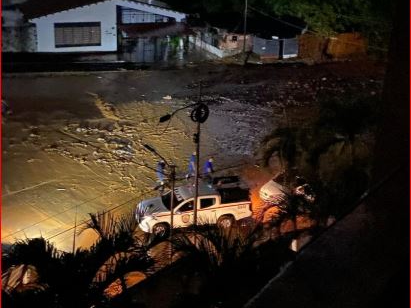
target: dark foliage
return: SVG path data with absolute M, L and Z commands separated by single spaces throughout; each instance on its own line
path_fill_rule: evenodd
M 195 307 L 240 307 L 260 288 L 274 275 L 275 275 L 286 262 L 292 259 L 293 255 L 288 249 L 289 239 L 284 237 L 276 241 L 270 241 L 263 244 L 258 243 L 262 235 L 261 225 L 244 229 L 236 227 L 228 229 L 223 229 L 210 225 L 205 225 L 192 232 L 178 234 L 171 240 L 176 252 L 184 253 L 187 257 L 187 262 L 192 262 L 199 273 L 203 273 L 202 284 L 202 290 L 199 295 L 183 294 L 177 297 L 173 307 L 187 307 L 194 304 Z
M 136 224 L 133 213 L 116 219 L 106 214 L 91 215 L 92 219 L 90 225 L 99 235 L 98 241 L 88 249 L 77 249 L 76 253 L 58 252 L 54 246 L 43 238 L 28 239 L 16 242 L 11 248 L 9 253 L 3 256 L 3 262 L 9 265 L 30 264 L 36 267 L 42 284 L 46 286 L 45 291 L 38 289 L 31 289 L 13 292 L 4 296 L 2 304 L 6 307 L 29 307 L 34 301 L 40 307 L 66 308 L 77 307 L 87 308 L 94 304 L 104 303 L 106 301 L 102 294 L 102 292 L 108 283 L 130 271 L 147 269 L 152 264 L 152 260 L 147 253 L 148 248 L 138 239 L 134 237 Z M 96 274 L 102 265 L 111 257 L 115 259 L 114 265 L 106 274 L 106 279 L 100 282 L 95 280 Z

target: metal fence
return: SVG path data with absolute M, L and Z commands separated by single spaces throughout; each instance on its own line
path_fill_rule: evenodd
M 297 38 L 292 38 L 290 39 L 283 39 L 283 48 L 282 57 L 284 58 L 288 58 L 297 57 L 298 55 L 298 46 L 299 46 Z
M 274 57 L 279 58 L 280 52 L 280 40 L 275 39 L 271 40 L 268 40 L 257 37 L 253 37 L 253 52 L 261 56 L 270 56 Z
M 273 39 L 269 40 L 257 37 L 253 37 L 253 52 L 261 56 L 266 57 L 271 57 L 279 59 L 280 58 L 290 58 L 298 56 L 298 38 L 284 39 Z

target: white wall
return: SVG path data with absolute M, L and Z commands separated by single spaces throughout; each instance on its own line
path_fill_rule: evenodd
M 36 25 L 37 33 L 37 52 L 77 52 L 100 51 L 117 51 L 117 43 L 116 6 L 118 5 L 174 18 L 179 22 L 186 17 L 185 14 L 157 7 L 150 6 L 145 4 L 137 3 L 124 0 L 109 0 L 91 5 L 77 8 L 49 15 L 31 20 Z M 60 48 L 55 48 L 54 27 L 54 23 L 62 23 L 65 22 L 101 22 L 101 46 L 66 47 Z
M 202 39 L 198 36 L 189 36 L 189 42 L 193 43 L 194 45 L 215 55 L 220 58 L 236 55 L 234 54 L 238 54 L 242 52 L 241 50 L 220 49 L 205 42 L 201 40 Z
M 31 20 L 36 24 L 37 34 L 37 52 L 67 52 L 90 51 L 116 51 L 117 47 L 116 6 L 111 2 L 104 2 L 96 4 L 66 11 Z M 101 46 L 66 47 L 62 48 L 55 48 L 54 27 L 54 23 L 63 23 L 65 22 L 101 22 Z

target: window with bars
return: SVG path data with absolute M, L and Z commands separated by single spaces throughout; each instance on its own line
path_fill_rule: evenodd
M 55 41 L 55 47 L 58 48 L 67 47 L 90 46 L 101 46 L 101 22 L 82 22 L 80 23 L 54 23 Z
M 121 13 L 122 15 L 122 23 L 125 24 L 148 23 L 168 22 L 169 18 L 164 16 L 137 10 L 133 9 L 122 9 Z

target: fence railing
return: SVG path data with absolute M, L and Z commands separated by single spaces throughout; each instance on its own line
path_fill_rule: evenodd
M 270 39 L 270 40 L 257 37 L 253 37 L 253 52 L 261 56 L 266 57 L 271 57 L 279 59 L 284 58 L 290 58 L 298 56 L 298 38 L 284 39 Z

